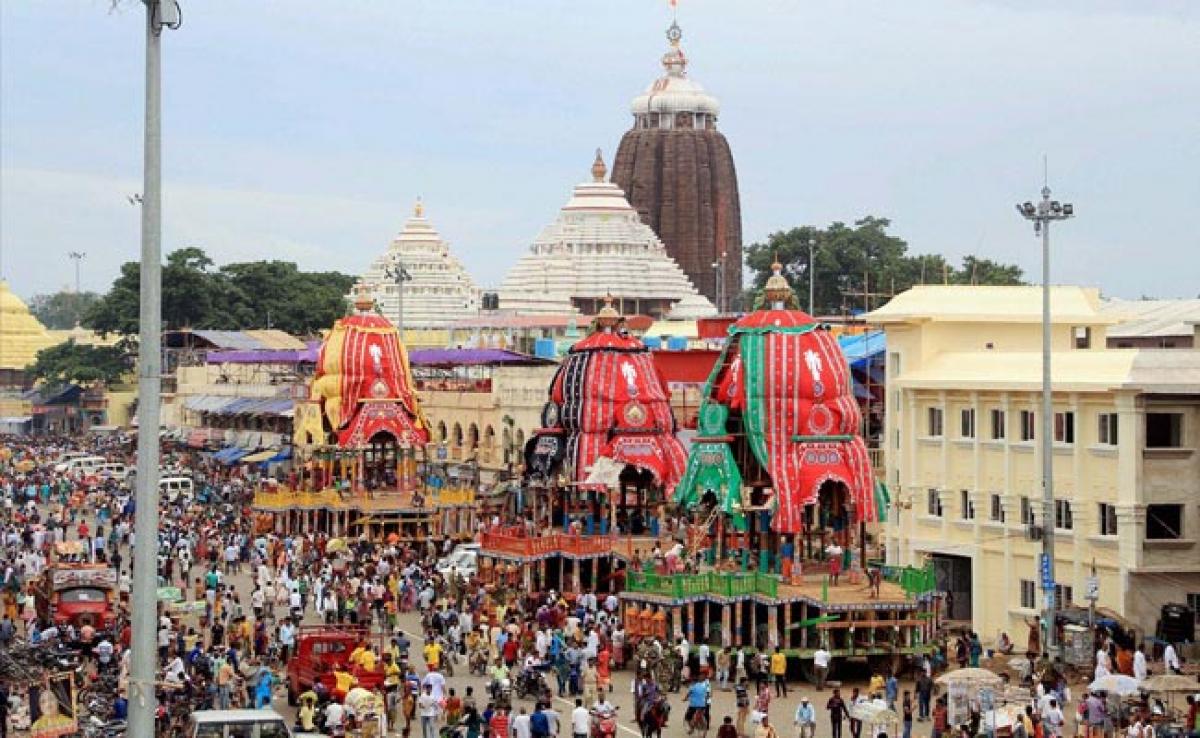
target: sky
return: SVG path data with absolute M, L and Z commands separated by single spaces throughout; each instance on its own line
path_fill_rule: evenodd
M 679 0 L 678 17 L 691 76 L 722 101 L 720 124 L 735 154 L 746 244 L 792 226 L 886 216 L 915 253 L 973 254 L 1021 265 L 1032 280 L 1040 278 L 1040 243 L 1012 205 L 1039 196 L 1045 154 L 1055 198 L 1074 202 L 1077 218 L 1054 228 L 1051 282 L 1095 286 L 1111 297 L 1196 297 L 1200 285 L 1200 4 L 1191 0 Z M 398 231 L 420 195 L 429 217 L 482 286 L 495 286 L 588 173 L 597 146 L 609 160 L 631 119 L 628 102 L 658 76 L 671 10 L 665 0 L 551 0 L 404 2 L 397 0 L 182 0 L 184 25 L 163 35 L 164 251 L 199 245 L 218 262 L 284 258 L 307 268 L 360 273 Z M 104 292 L 124 262 L 139 258 L 139 212 L 126 198 L 140 191 L 144 36 L 141 1 L 7 0 L 0 4 L 0 274 L 24 297 L 68 287 L 74 279 L 68 251 L 84 251 L 82 288 Z

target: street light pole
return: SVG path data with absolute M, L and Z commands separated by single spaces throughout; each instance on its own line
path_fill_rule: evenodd
M 80 252 L 72 251 L 68 253 L 68 257 L 74 262 L 75 274 L 75 294 L 79 294 L 81 289 L 80 274 L 81 263 L 84 258 L 86 258 L 86 252 Z
M 814 316 L 815 294 L 815 262 L 814 258 L 816 241 L 812 238 L 808 239 L 809 257 L 808 269 L 809 293 L 809 300 L 808 311 L 810 316 Z
M 136 515 L 137 534 L 132 559 L 132 627 L 130 685 L 129 734 L 131 738 L 152 738 L 155 734 L 155 688 L 157 641 L 157 581 L 159 444 L 161 371 L 161 86 L 160 69 L 161 33 L 164 28 L 176 29 L 181 25 L 180 8 L 175 0 L 144 0 L 146 9 L 145 105 L 144 118 L 144 181 L 142 199 L 138 380 L 138 409 L 139 429 L 137 446 Z
M 1050 200 L 1051 190 L 1047 185 L 1041 189 L 1042 200 L 1036 205 L 1028 201 L 1016 206 L 1022 217 L 1034 223 L 1035 234 L 1041 236 L 1042 242 L 1042 409 L 1040 446 L 1042 458 L 1043 512 L 1042 525 L 1042 549 L 1043 587 L 1045 591 L 1044 617 L 1047 629 L 1046 644 L 1048 653 L 1053 661 L 1062 656 L 1056 630 L 1056 615 L 1058 608 L 1055 590 L 1055 506 L 1053 482 L 1053 449 L 1052 445 L 1053 419 L 1051 368 L 1050 269 L 1049 225 L 1052 221 L 1063 220 L 1073 217 L 1073 204 Z
M 412 280 L 411 276 L 406 270 L 402 261 L 401 262 L 398 256 L 396 261 L 385 269 L 385 275 L 395 280 L 397 286 L 398 302 L 398 311 L 397 328 L 401 341 L 404 342 L 404 283 Z

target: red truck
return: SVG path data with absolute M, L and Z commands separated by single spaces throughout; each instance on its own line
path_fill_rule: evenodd
M 375 670 L 367 671 L 358 665 L 350 665 L 350 657 L 357 647 L 364 644 L 376 646 L 377 654 L 382 654 L 382 635 L 372 636 L 365 626 L 312 625 L 300 627 L 296 637 L 295 649 L 287 664 L 288 700 L 290 705 L 296 705 L 300 694 L 320 683 L 336 699 L 342 699 L 347 691 L 346 687 L 339 688 L 335 675 L 335 670 L 350 673 L 355 679 L 358 686 L 371 690 L 383 683 L 385 676 L 381 657 L 377 662 Z
M 55 625 L 62 626 L 69 623 L 78 628 L 88 624 L 99 631 L 111 629 L 115 624 L 118 598 L 117 585 L 117 572 L 104 564 L 56 563 L 46 570 L 42 584 L 35 600 L 40 615 L 53 621 Z

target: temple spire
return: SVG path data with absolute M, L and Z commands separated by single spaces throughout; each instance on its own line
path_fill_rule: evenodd
M 597 147 L 594 161 L 591 168 L 591 172 L 594 182 L 605 182 L 607 175 L 607 168 L 603 158 L 601 149 Z

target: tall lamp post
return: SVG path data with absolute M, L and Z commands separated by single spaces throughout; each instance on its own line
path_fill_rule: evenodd
M 181 10 L 176 0 L 143 0 L 146 7 L 145 101 L 144 122 L 144 182 L 141 203 L 141 250 L 138 379 L 138 409 L 139 429 L 137 445 L 136 510 L 138 531 L 133 554 L 131 667 L 130 676 L 129 734 L 131 738 L 151 738 L 155 735 L 157 628 L 157 579 L 159 448 L 161 365 L 161 85 L 160 67 L 161 35 L 164 28 L 178 29 L 181 24 Z
M 809 299 L 808 312 L 810 316 L 814 316 L 815 302 L 815 252 L 816 240 L 811 238 L 807 241 L 809 252 L 808 272 L 809 290 Z
M 727 254 L 722 252 L 717 261 L 712 262 L 712 267 L 714 271 L 715 289 L 718 314 L 724 313 L 725 309 L 725 262 Z
M 1043 501 L 1041 574 L 1045 597 L 1044 617 L 1047 630 L 1046 644 L 1049 656 L 1054 660 L 1062 654 L 1056 631 L 1056 615 L 1058 608 L 1055 590 L 1054 528 L 1056 523 L 1053 486 L 1052 425 L 1053 413 L 1051 371 L 1051 354 L 1049 238 L 1050 222 L 1073 218 L 1073 204 L 1050 200 L 1051 190 L 1047 185 L 1041 189 L 1042 200 L 1038 204 L 1028 201 L 1015 205 L 1021 216 L 1033 223 L 1035 235 L 1040 235 L 1042 240 L 1042 395 L 1041 440 Z
M 83 252 L 72 251 L 68 253 L 68 257 L 74 262 L 75 276 L 75 292 L 78 296 L 81 288 L 80 273 L 82 260 L 86 258 L 87 254 Z
M 397 258 L 397 260 L 385 268 L 385 275 L 396 282 L 397 287 L 398 303 L 398 314 L 397 327 L 402 343 L 404 339 L 404 283 L 412 281 L 412 277 L 405 267 L 402 261 Z

